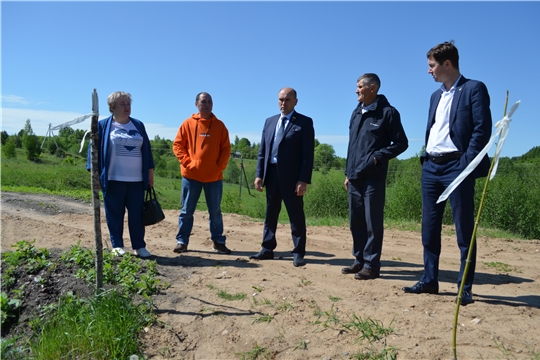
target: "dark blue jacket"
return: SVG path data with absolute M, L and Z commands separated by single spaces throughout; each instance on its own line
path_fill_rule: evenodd
M 345 174 L 349 180 L 368 178 L 386 179 L 388 168 L 388 161 L 402 153 L 408 148 L 408 140 L 402 125 L 399 112 L 393 107 L 389 103 L 384 95 L 378 95 L 377 105 L 376 109 L 362 114 L 360 102 L 353 112 L 350 120 L 349 131 L 349 141 Z M 374 158 L 377 158 L 377 165 L 374 164 Z
M 311 118 L 294 111 L 291 117 L 290 122 L 285 131 L 284 136 L 279 145 L 278 150 L 278 171 L 280 184 L 294 189 L 297 182 L 304 182 L 310 185 L 311 181 L 314 159 L 314 132 L 313 121 Z M 265 185 L 266 176 L 271 154 L 272 145 L 275 131 L 280 115 L 276 115 L 266 119 L 262 134 L 256 169 L 256 177 L 262 178 Z
M 452 141 L 458 149 L 463 155 L 460 159 L 460 166 L 464 170 L 468 165 L 488 143 L 491 136 L 492 126 L 492 120 L 490 108 L 490 98 L 485 84 L 479 81 L 467 79 L 462 76 L 457 84 L 452 102 L 449 121 L 450 137 Z M 434 92 L 431 97 L 425 140 L 426 145 L 435 119 L 436 110 L 441 97 L 442 91 L 439 89 Z M 487 153 L 472 174 L 473 178 L 485 177 L 489 171 L 490 163 Z M 425 152 L 421 157 L 422 164 L 427 155 Z
M 108 173 L 110 162 L 110 153 L 111 147 L 109 134 L 112 122 L 112 115 L 111 117 L 98 121 L 98 136 L 99 142 L 98 153 L 98 166 L 100 177 L 101 188 L 102 192 L 107 192 L 108 177 Z M 143 184 L 146 191 L 149 187 L 148 170 L 154 168 L 154 162 L 151 150 L 150 142 L 143 123 L 139 120 L 130 117 L 131 121 L 137 129 L 143 138 L 143 145 L 141 149 L 142 157 L 142 170 Z M 91 146 L 89 143 L 88 150 L 87 163 L 86 167 L 90 172 L 91 166 Z

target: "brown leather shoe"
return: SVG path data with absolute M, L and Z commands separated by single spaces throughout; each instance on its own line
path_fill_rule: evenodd
M 380 277 L 380 273 L 379 270 L 375 270 L 366 268 L 365 267 L 355 274 L 355 279 L 359 280 L 363 280 L 374 279 Z
M 357 263 L 354 263 L 353 265 L 346 267 L 342 268 L 341 271 L 342 274 L 355 274 L 361 271 L 362 269 L 362 265 Z
M 181 253 L 189 251 L 187 245 L 181 244 L 177 244 L 177 246 L 172 250 L 176 253 Z

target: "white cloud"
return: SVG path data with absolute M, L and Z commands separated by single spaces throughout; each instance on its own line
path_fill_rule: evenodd
M 24 98 L 20 96 L 14 95 L 2 95 L 2 103 L 18 104 L 23 105 L 27 105 L 31 103 Z

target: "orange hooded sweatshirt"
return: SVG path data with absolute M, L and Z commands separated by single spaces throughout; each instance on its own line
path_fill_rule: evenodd
M 180 163 L 180 170 L 183 177 L 201 182 L 213 182 L 223 179 L 223 172 L 228 164 L 231 148 L 228 131 L 223 122 L 215 117 L 213 112 L 209 118 L 203 118 L 198 114 L 194 114 L 183 122 L 178 131 L 172 147 L 174 152 Z

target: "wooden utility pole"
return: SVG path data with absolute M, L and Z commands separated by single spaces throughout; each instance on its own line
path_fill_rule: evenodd
M 96 270 L 96 288 L 98 293 L 102 292 L 103 284 L 103 249 L 101 233 L 100 208 L 100 200 L 99 196 L 100 184 L 98 162 L 98 148 L 99 144 L 98 131 L 99 105 L 96 89 L 94 89 L 92 96 L 92 109 L 91 132 L 91 139 L 90 143 L 91 149 L 91 175 L 92 201 L 94 212 L 94 226 L 96 254 L 95 260 Z

